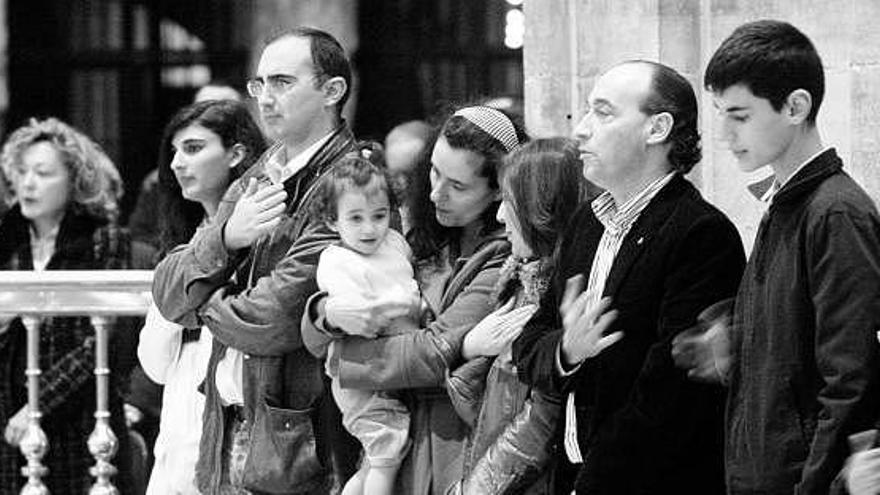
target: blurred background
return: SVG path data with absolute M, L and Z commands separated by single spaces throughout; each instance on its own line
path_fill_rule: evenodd
M 132 208 L 143 177 L 155 166 L 161 130 L 174 111 L 190 102 L 197 89 L 212 80 L 223 80 L 244 93 L 244 83 L 256 67 L 264 38 L 277 26 L 314 25 L 337 36 L 352 56 L 356 70 L 355 95 L 345 111 L 358 137 L 382 139 L 392 126 L 406 120 L 423 118 L 447 104 L 494 95 L 507 95 L 521 101 L 523 86 L 522 64 L 523 14 L 518 0 L 303 0 L 0 0 L 0 75 L 0 132 L 3 136 L 33 116 L 57 116 L 84 131 L 104 147 L 121 171 L 127 190 L 123 203 L 123 221 Z

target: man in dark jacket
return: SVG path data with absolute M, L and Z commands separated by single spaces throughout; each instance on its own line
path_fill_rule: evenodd
M 248 82 L 248 93 L 257 100 L 266 131 L 277 143 L 229 189 L 213 222 L 199 231 L 189 244 L 169 254 L 156 269 L 153 294 L 162 315 L 189 328 L 206 325 L 215 337 L 205 382 L 206 412 L 196 476 L 202 493 L 329 493 L 352 474 L 359 447 L 343 431 L 332 399 L 326 388 L 322 364 L 303 347 L 299 325 L 306 298 L 316 291 L 315 272 L 320 251 L 339 237 L 322 222 L 309 219 L 308 210 L 314 184 L 346 153 L 355 148 L 354 138 L 339 114 L 349 93 L 351 74 L 349 62 L 340 44 L 329 33 L 302 27 L 271 38 L 261 54 L 256 76 Z
M 739 27 L 720 45 L 706 68 L 705 81 L 720 115 L 723 136 L 742 169 L 749 172 L 769 165 L 774 173 L 770 187 L 759 195 L 768 205 L 736 298 L 729 341 L 732 367 L 716 367 L 729 382 L 726 434 L 726 463 L 728 490 L 732 494 L 775 493 L 828 494 L 845 458 L 848 435 L 871 427 L 877 411 L 879 362 L 876 332 L 880 329 L 880 219 L 871 198 L 842 170 L 842 162 L 833 148 L 823 146 L 815 121 L 825 89 L 822 62 L 809 39 L 789 23 L 759 20 Z
M 698 314 L 709 305 L 734 295 L 745 260 L 741 241 L 731 221 L 700 197 L 699 192 L 683 177 L 700 158 L 696 99 L 691 84 L 673 69 L 657 63 L 638 61 L 619 64 L 599 77 L 589 97 L 587 113 L 575 130 L 584 164 L 584 176 L 607 191 L 577 211 L 564 237 L 554 282 L 531 321 L 514 344 L 514 359 L 523 379 L 542 389 L 564 393 L 567 398 L 560 429 L 557 493 L 570 493 L 572 478 L 577 493 L 602 494 L 668 493 L 704 495 L 723 493 L 722 422 L 724 391 L 720 386 L 690 382 L 685 372 L 676 368 L 670 355 L 670 342 L 677 333 L 696 324 Z M 587 291 L 580 292 L 586 279 Z

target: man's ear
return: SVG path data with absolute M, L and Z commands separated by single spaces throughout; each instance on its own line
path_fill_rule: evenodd
M 327 79 L 322 86 L 325 99 L 325 106 L 335 106 L 344 96 L 348 90 L 348 86 L 344 78 L 339 76 L 338 76 Z
M 232 154 L 232 160 L 230 161 L 229 168 L 234 168 L 242 162 L 247 153 L 247 149 L 242 143 L 237 143 L 232 146 L 231 150 Z
M 802 123 L 806 122 L 812 108 L 812 96 L 806 89 L 796 89 L 790 93 L 786 99 L 783 111 L 788 119 L 794 124 L 798 125 Z
M 651 116 L 650 117 L 650 124 L 648 129 L 647 144 L 659 144 L 664 142 L 668 138 L 672 131 L 674 120 L 672 116 L 669 112 L 662 112 Z

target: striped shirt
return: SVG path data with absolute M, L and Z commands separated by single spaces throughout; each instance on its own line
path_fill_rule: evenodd
M 609 192 L 604 192 L 591 203 L 594 214 L 604 227 L 604 231 L 596 250 L 591 268 L 587 286 L 588 299 L 587 304 L 588 311 L 596 306 L 602 298 L 606 281 L 624 239 L 642 212 L 661 189 L 674 177 L 675 173 L 671 172 L 651 183 L 640 192 L 618 208 Z M 566 409 L 566 420 L 564 436 L 564 446 L 569 462 L 582 464 L 583 460 L 577 438 L 577 422 L 575 412 L 574 391 L 567 396 Z

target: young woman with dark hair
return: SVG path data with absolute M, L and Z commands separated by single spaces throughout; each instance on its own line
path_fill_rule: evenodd
M 227 187 L 259 158 L 267 146 L 259 128 L 250 115 L 244 104 L 229 100 L 210 100 L 191 105 L 180 110 L 167 125 L 163 136 L 159 162 L 161 220 L 160 225 L 160 242 L 163 255 L 178 245 L 187 243 L 201 223 L 210 222 L 217 210 Z M 203 380 L 212 346 L 211 333 L 199 328 L 188 329 L 165 320 L 154 305 L 148 313 L 146 323 L 141 331 L 138 355 L 145 372 L 154 381 L 164 385 L 159 433 L 154 450 L 155 462 L 147 490 L 147 495 L 174 494 L 199 494 L 195 481 L 195 465 L 198 458 L 205 396 L 196 390 Z

